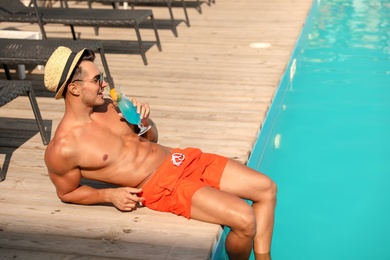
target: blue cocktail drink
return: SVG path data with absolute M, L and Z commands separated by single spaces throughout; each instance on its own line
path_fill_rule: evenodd
M 110 93 L 112 98 L 117 101 L 117 103 L 122 114 L 126 121 L 130 123 L 131 124 L 138 125 L 140 132 L 138 133 L 139 137 L 149 130 L 151 126 L 145 127 L 141 122 L 140 114 L 138 113 L 137 112 L 137 108 L 121 91 L 119 87 L 118 92 L 114 91 L 115 94 Z
M 129 123 L 134 124 L 139 124 L 140 122 L 140 116 L 137 112 L 137 109 L 133 104 L 128 98 L 122 96 L 121 100 L 118 103 L 118 105 L 123 116 Z

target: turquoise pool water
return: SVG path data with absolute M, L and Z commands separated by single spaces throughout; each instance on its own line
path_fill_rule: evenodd
M 314 2 L 300 37 L 250 158 L 248 165 L 268 175 L 277 182 L 279 190 L 272 250 L 273 260 L 303 260 L 368 259 L 383 260 L 390 259 L 390 0 L 319 0 Z M 224 259 L 223 240 L 215 248 L 213 259 Z

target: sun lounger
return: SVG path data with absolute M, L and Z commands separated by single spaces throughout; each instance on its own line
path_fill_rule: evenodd
M 66 46 L 76 52 L 84 48 L 87 48 L 92 50 L 99 54 L 106 75 L 107 81 L 111 87 L 115 85 L 111 76 L 107 62 L 103 48 L 99 41 L 89 40 L 79 40 L 75 41 L 68 39 L 51 39 L 41 40 L 19 39 L 4 39 L 0 38 L 0 64 L 3 64 L 7 78 L 12 79 L 7 66 L 8 65 L 18 65 L 22 64 L 45 65 L 50 56 L 58 46 Z
M 126 3 L 130 4 L 132 8 L 131 10 L 134 10 L 134 6 L 164 6 L 168 7 L 171 23 L 171 29 L 175 36 L 177 37 L 178 35 L 176 27 L 176 24 L 173 13 L 172 8 L 174 5 L 175 1 L 173 0 L 88 0 L 88 5 L 91 9 L 92 7 L 92 3 L 94 2 L 107 3 L 112 3 L 115 8 L 115 4 L 122 4 L 126 2 Z M 186 7 L 186 4 L 184 0 L 180 0 L 180 4 L 183 8 L 185 16 L 185 21 L 188 27 L 190 26 L 190 23 Z
M 143 44 L 139 28 L 140 24 L 150 19 L 155 33 L 157 48 L 161 51 L 162 49 L 153 14 L 151 10 L 113 10 L 95 9 L 73 8 L 43 8 L 37 7 L 36 0 L 33 0 L 34 4 L 34 8 L 27 7 L 19 0 L 0 0 L 0 22 L 38 23 L 43 37 L 45 40 L 47 37 L 44 28 L 45 23 L 69 25 L 71 27 L 73 39 L 77 39 L 73 26 L 105 27 L 128 28 L 134 28 L 137 36 L 139 48 L 144 64 L 147 65 L 147 61 Z

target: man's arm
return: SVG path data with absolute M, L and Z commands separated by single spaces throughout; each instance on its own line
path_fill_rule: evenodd
M 157 143 L 158 139 L 158 132 L 157 127 L 153 120 L 149 117 L 150 113 L 150 108 L 148 104 L 145 104 L 138 101 L 134 98 L 133 97 L 132 101 L 135 106 L 137 106 L 137 112 L 140 113 L 141 119 L 142 124 L 147 127 L 150 125 L 151 127 L 146 133 L 141 136 L 143 137 L 148 140 L 148 141 Z M 119 109 L 115 102 L 110 99 L 105 99 L 105 104 L 101 106 L 94 107 L 94 112 L 100 113 L 104 113 L 108 111 L 108 107 L 111 105 L 122 119 L 124 122 L 125 120 L 122 114 Z M 128 124 L 131 128 L 133 132 L 137 133 L 140 131 L 139 130 L 138 126 L 134 125 Z
M 78 157 L 72 152 L 66 153 L 63 149 L 59 148 L 58 141 L 57 145 L 49 144 L 45 154 L 45 162 L 48 170 L 49 176 L 55 187 L 57 192 L 57 196 L 64 202 L 71 203 L 89 205 L 94 204 L 111 203 L 120 210 L 125 211 L 132 211 L 138 203 L 143 201 L 143 198 L 137 196 L 142 190 L 140 189 L 127 187 L 103 189 L 96 189 L 86 185 L 80 185 L 81 175 L 80 169 L 72 162 L 72 158 Z
M 143 198 L 136 195 L 143 191 L 142 189 L 126 187 L 112 188 L 100 189 L 96 189 L 86 185 L 79 185 L 81 177 L 78 168 L 62 175 L 55 174 L 49 171 L 50 178 L 56 188 L 58 197 L 64 202 L 86 205 L 100 204 L 107 203 L 111 203 L 120 210 L 125 211 L 131 211 L 136 207 L 138 203 L 143 201 Z

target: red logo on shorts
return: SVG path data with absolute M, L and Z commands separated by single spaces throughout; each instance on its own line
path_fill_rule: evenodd
M 172 153 L 172 157 L 171 160 L 173 164 L 173 165 L 178 166 L 180 166 L 185 159 L 185 155 L 181 153 L 174 153 L 173 155 Z

